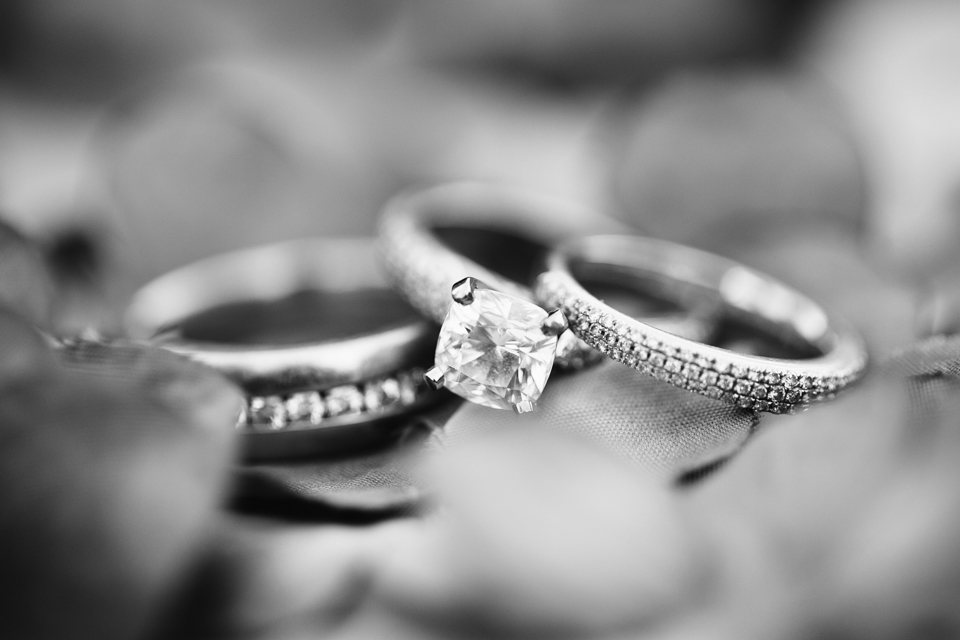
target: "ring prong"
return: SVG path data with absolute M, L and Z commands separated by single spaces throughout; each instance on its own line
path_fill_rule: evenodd
M 517 404 L 513 405 L 513 410 L 515 414 L 520 415 L 530 412 L 534 410 L 534 403 L 527 401 Z
M 557 309 L 548 314 L 548 315 L 541 323 L 541 329 L 543 333 L 549 336 L 558 336 L 566 330 L 568 326 L 568 322 L 561 310 Z
M 454 301 L 462 305 L 471 305 L 474 299 L 474 292 L 477 287 L 477 281 L 471 277 L 467 277 L 452 285 L 451 294 Z
M 424 380 L 432 389 L 437 390 L 443 386 L 443 373 L 438 367 L 434 366 L 424 373 Z

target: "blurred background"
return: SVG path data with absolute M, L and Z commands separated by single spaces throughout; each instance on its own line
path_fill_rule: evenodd
M 837 310 L 860 329 L 879 368 L 920 339 L 948 341 L 898 369 L 914 376 L 957 376 L 960 348 L 948 342 L 960 328 L 960 3 L 953 0 L 273 0 L 3 0 L 0 11 L 0 294 L 18 313 L 59 332 L 117 331 L 119 315 L 135 288 L 171 268 L 220 251 L 303 235 L 372 235 L 381 205 L 400 189 L 456 178 L 487 179 L 538 189 L 613 214 L 644 233 L 713 250 L 770 272 Z M 437 539 L 470 539 L 476 546 L 436 557 L 406 524 L 325 528 L 246 529 L 217 510 L 232 449 L 216 444 L 220 462 L 200 481 L 211 498 L 182 529 L 185 548 L 152 550 L 165 527 L 102 549 L 106 564 L 140 553 L 154 560 L 118 572 L 138 589 L 128 626 L 103 623 L 84 608 L 75 637 L 134 637 L 182 601 L 170 593 L 229 593 L 209 605 L 221 619 L 162 631 L 162 637 L 315 637 L 360 611 L 337 637 L 451 638 L 450 618 L 489 634 L 563 631 L 569 637 L 891 637 L 956 637 L 960 553 L 952 534 L 960 518 L 956 411 L 930 414 L 931 386 L 904 396 L 872 383 L 849 404 L 782 419 L 717 478 L 679 497 L 656 482 L 622 495 L 612 488 L 632 483 L 563 441 L 509 440 L 438 471 L 469 516 Z M 373 605 L 356 605 L 357 576 L 369 580 L 387 548 L 402 549 L 428 568 L 390 564 Z M 0 374 L 28 370 L 30 338 L 1 326 L 8 353 Z M 116 504 L 150 506 L 149 482 L 109 481 L 102 486 L 133 487 Z M 616 516 L 594 512 L 581 487 L 621 502 Z M 532 478 L 557 488 L 548 500 L 512 495 Z M 54 584 L 73 570 L 84 585 L 96 571 L 56 564 L 44 568 Z M 486 460 L 503 455 L 503 487 L 479 477 Z M 195 445 L 188 438 L 168 458 L 199 470 Z M 0 469 L 15 484 L 25 465 L 7 448 Z M 908 398 L 925 398 L 926 418 L 889 422 L 907 412 Z M 57 542 L 69 559 L 74 530 L 56 519 Z M 185 578 L 187 558 L 204 557 L 200 587 Z M 0 421 L 10 433 L 31 429 L 22 412 Z M 551 517 L 581 507 L 587 529 Z M 651 545 L 633 564 L 621 562 L 635 539 Z M 574 551 L 601 546 L 610 553 L 573 562 Z M 116 606 L 100 578 L 93 602 Z M 151 518 L 135 509 L 124 521 L 146 529 Z M 6 540 L 33 540 L 32 530 L 12 527 Z M 597 531 L 633 531 L 636 539 L 595 537 Z M 181 559 L 174 576 L 157 569 L 172 556 Z M 647 524 L 621 520 L 627 502 Z M 850 505 L 874 505 L 855 523 Z M 509 571 L 532 557 L 536 561 L 523 576 Z M 208 573 L 243 585 L 207 584 Z M 183 477 L 174 463 L 157 477 Z M 956 398 L 955 381 L 937 392 Z M 109 457 L 110 474 L 128 468 Z M 530 471 L 546 450 L 544 471 Z
M 563 2 L 306 2 L 179 2 L 9 0 L 0 11 L 0 208 L 13 224 L 78 259 L 88 250 L 115 297 L 171 267 L 220 250 L 300 235 L 370 233 L 381 203 L 400 188 L 458 177 L 487 178 L 530 186 L 616 213 L 647 233 L 731 252 L 766 249 L 782 234 L 852 239 L 900 277 L 924 278 L 949 266 L 957 238 L 956 149 L 956 10 L 951 2 L 857 2 L 725 0 Z

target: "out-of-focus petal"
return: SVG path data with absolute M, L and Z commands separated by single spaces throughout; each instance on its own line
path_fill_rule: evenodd
M 360 527 L 346 525 L 278 523 L 228 515 L 219 523 L 189 581 L 166 618 L 158 637 L 169 638 L 248 637 L 296 636 L 300 631 L 325 635 L 355 612 L 368 595 L 377 558 L 388 554 L 407 537 L 416 524 L 407 519 Z
M 808 627 L 825 580 L 829 582 L 836 566 L 835 541 L 844 531 L 860 522 L 874 499 L 888 487 L 891 476 L 902 469 L 902 452 L 916 436 L 904 419 L 909 415 L 908 394 L 900 383 L 876 379 L 849 392 L 848 396 L 798 415 L 772 418 L 747 450 L 705 483 L 693 487 L 683 501 L 696 530 L 710 550 L 716 583 L 706 607 L 718 628 L 735 629 L 734 637 L 746 638 L 786 637 Z
M 67 367 L 51 366 L 44 376 L 10 381 L 0 389 L 0 438 L 4 454 L 0 459 L 0 501 L 4 506 L 0 529 L 4 553 L 0 559 L 4 578 L 18 587 L 5 593 L 0 635 L 13 638 L 127 638 L 142 632 L 154 619 L 196 551 L 222 495 L 233 448 L 236 411 L 240 398 L 234 388 L 213 372 L 166 353 L 147 349 L 94 346 L 97 355 L 85 360 L 82 350 L 65 354 Z M 18 338 L 9 331 L 3 339 Z
M 0 305 L 32 321 L 39 326 L 48 326 L 51 320 L 54 289 L 52 278 L 46 266 L 43 255 L 39 247 L 18 231 L 4 222 L 0 220 Z
M 445 64 L 529 72 L 530 77 L 542 80 L 628 82 L 651 77 L 664 69 L 698 62 L 762 57 L 789 47 L 791 32 L 803 22 L 797 19 L 807 3 L 765 3 L 754 0 L 610 0 L 598 3 L 585 0 L 511 2 L 507 0 L 488 0 L 454 4 L 432 0 L 408 1 L 397 30 L 400 56 Z
M 613 189 L 623 216 L 641 229 L 653 235 L 724 252 L 729 246 L 763 241 L 767 235 L 814 227 L 851 233 L 857 229 L 865 205 L 862 173 L 849 124 L 844 121 L 826 88 L 809 79 L 742 71 L 710 75 L 702 73 L 678 75 L 650 94 L 633 117 L 624 122 L 620 154 L 613 168 Z
M 950 0 L 931 0 L 923 2 L 842 2 L 826 13 L 807 45 L 806 60 L 833 84 L 855 128 L 858 146 L 862 149 L 867 179 L 871 189 L 871 204 L 867 230 L 877 257 L 913 276 L 928 276 L 947 265 L 956 264 L 960 241 L 960 122 L 956 115 L 960 110 L 960 5 Z
M 557 433 L 528 423 L 507 432 L 465 439 L 443 452 L 432 480 L 441 510 L 424 524 L 424 533 L 396 550 L 385 567 L 378 589 L 379 597 L 412 616 L 495 634 L 499 632 L 561 632 L 598 633 L 654 623 L 698 591 L 700 554 L 668 494 L 647 476 L 582 438 Z

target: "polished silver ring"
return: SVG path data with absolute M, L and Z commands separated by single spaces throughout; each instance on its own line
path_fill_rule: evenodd
M 768 276 L 729 259 L 673 243 L 636 236 L 591 236 L 567 242 L 549 256 L 547 271 L 540 276 L 535 292 L 542 305 L 560 308 L 574 333 L 608 357 L 676 386 L 748 409 L 776 413 L 790 413 L 816 401 L 830 398 L 861 376 L 868 361 L 865 346 L 855 329 L 802 294 Z M 587 291 L 580 281 L 610 279 L 642 289 L 653 287 L 679 301 L 709 300 L 724 312 L 810 354 L 810 358 L 786 359 L 743 354 L 668 333 L 614 309 Z
M 255 303 L 279 303 L 304 292 L 337 293 L 373 292 L 393 296 L 378 268 L 374 242 L 366 238 L 313 238 L 284 242 L 231 252 L 208 258 L 169 272 L 144 286 L 135 295 L 125 313 L 124 324 L 131 337 L 147 340 L 156 345 L 218 369 L 247 392 L 246 406 L 241 408 L 238 427 L 252 436 L 293 432 L 329 431 L 402 415 L 436 400 L 436 395 L 423 382 L 423 368 L 429 365 L 437 329 L 410 308 L 391 324 L 341 338 L 290 344 L 260 344 L 192 338 L 186 327 L 199 316 L 220 309 L 234 314 L 232 305 Z M 276 437 L 264 447 L 273 450 Z M 369 309 L 374 318 L 381 309 Z

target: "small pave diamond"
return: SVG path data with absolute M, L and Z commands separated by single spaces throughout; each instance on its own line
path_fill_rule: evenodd
M 381 381 L 374 381 L 366 384 L 363 392 L 364 400 L 364 404 L 367 411 L 378 411 L 384 407 L 384 398 Z
M 752 386 L 750 382 L 740 380 L 736 383 L 734 387 L 735 392 L 740 395 L 749 395 L 751 392 Z
M 353 385 L 346 385 L 330 389 L 326 395 L 326 402 L 327 414 L 331 416 L 336 416 L 351 413 L 360 413 L 364 407 L 364 399 L 363 395 L 357 387 Z
M 400 403 L 404 405 L 411 405 L 416 401 L 418 390 L 418 381 L 423 378 L 423 371 L 414 371 L 407 373 L 402 373 L 398 375 L 399 398 Z
M 308 396 L 307 402 L 310 408 L 309 420 L 312 424 L 316 425 L 321 423 L 325 415 L 325 406 L 319 392 L 311 392 Z
M 436 365 L 443 373 L 443 383 L 446 388 L 468 400 L 485 406 L 502 409 L 524 408 L 538 399 L 550 375 L 557 347 L 557 336 L 545 334 L 540 327 L 549 314 L 541 308 L 522 299 L 479 286 L 474 292 L 474 299 L 470 305 L 451 305 L 441 329 L 436 352 Z
M 259 402 L 251 405 L 251 415 L 253 424 L 264 425 L 271 429 L 281 429 L 286 426 L 287 420 L 286 408 L 283 401 L 278 396 L 271 396 L 264 398 L 260 398 Z
M 386 378 L 381 385 L 381 391 L 383 399 L 383 403 L 386 407 L 392 405 L 400 400 L 400 387 L 396 378 Z
M 286 409 L 288 418 L 292 422 L 302 421 L 310 418 L 311 410 L 308 393 L 295 393 L 286 400 Z
M 307 428 L 326 424 L 330 421 L 344 420 L 351 421 L 360 416 L 366 416 L 372 419 L 387 414 L 391 414 L 427 399 L 434 394 L 426 385 L 419 382 L 423 376 L 423 370 L 418 368 L 393 373 L 390 377 L 373 379 L 358 385 L 345 385 L 322 391 L 295 392 L 287 396 L 249 396 L 240 412 L 238 428 L 256 432 Z

